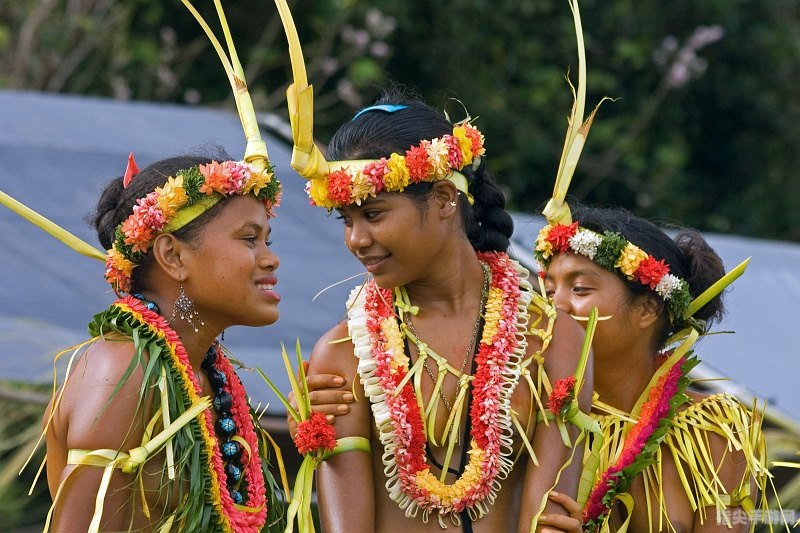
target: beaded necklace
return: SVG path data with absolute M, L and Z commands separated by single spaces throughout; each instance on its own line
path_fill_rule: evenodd
M 214 392 L 213 406 L 219 418 L 214 424 L 211 412 L 207 409 L 191 422 L 192 432 L 197 436 L 201 462 L 205 471 L 201 477 L 205 485 L 204 504 L 210 505 L 215 529 L 230 532 L 256 532 L 262 530 L 266 521 L 267 509 L 266 486 L 255 425 L 245 391 L 229 360 L 224 354 L 220 345 L 215 342 L 209 349 L 201 365 L 207 373 Z M 139 336 L 154 335 L 159 344 L 165 345 L 160 354 L 175 375 L 175 392 L 181 394 L 184 405 L 192 405 L 200 399 L 201 388 L 180 338 L 160 314 L 157 305 L 138 295 L 121 297 L 106 314 L 106 321 L 119 325 L 124 321 L 130 327 L 140 329 L 135 323 L 146 325 L 146 332 L 140 330 Z M 189 484 L 201 481 L 192 478 Z

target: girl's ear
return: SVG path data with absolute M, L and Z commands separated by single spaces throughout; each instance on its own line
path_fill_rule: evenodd
M 432 196 L 434 204 L 437 210 L 442 218 L 451 218 L 456 215 L 457 211 L 458 199 L 459 193 L 454 184 L 450 181 L 446 180 L 436 182 L 432 184 Z
M 659 321 L 661 307 L 655 296 L 647 294 L 637 298 L 636 306 L 637 320 L 638 324 L 641 329 L 647 329 Z
M 181 256 L 186 253 L 187 249 L 185 243 L 176 238 L 171 234 L 161 234 L 155 240 L 152 246 L 151 253 L 156 264 L 169 276 L 177 281 L 184 281 L 186 269 L 185 259 Z

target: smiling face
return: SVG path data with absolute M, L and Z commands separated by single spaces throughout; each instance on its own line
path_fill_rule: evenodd
M 220 213 L 205 226 L 194 244 L 186 253 L 187 274 L 185 284 L 187 293 L 194 301 L 195 306 L 206 323 L 215 325 L 222 329 L 235 325 L 260 326 L 274 323 L 278 318 L 278 304 L 280 297 L 274 288 L 277 283 L 276 271 L 279 264 L 278 256 L 269 249 L 270 227 L 266 209 L 262 203 L 250 196 L 229 198 Z
M 434 198 L 421 209 L 411 198 L 395 193 L 381 193 L 375 198 L 371 198 L 359 205 L 352 204 L 336 210 L 344 224 L 345 243 L 349 250 L 373 276 L 378 285 L 387 288 L 401 286 L 425 277 L 451 232 L 450 225 L 439 217 Z
M 648 345 L 653 334 L 652 306 L 646 305 L 642 298 L 635 298 L 620 277 L 602 268 L 586 257 L 569 253 L 560 253 L 553 258 L 546 272 L 545 285 L 547 292 L 554 300 L 556 307 L 576 317 L 587 317 L 591 311 L 592 307 L 596 305 L 600 317 L 611 317 L 598 322 L 593 342 L 593 348 L 596 359 L 608 359 Z

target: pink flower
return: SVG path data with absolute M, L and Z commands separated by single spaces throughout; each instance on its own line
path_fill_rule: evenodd
M 463 154 L 458 139 L 451 135 L 445 135 L 444 139 L 448 149 L 449 162 L 452 169 L 455 170 L 462 168 L 463 164 Z
M 241 191 L 244 183 L 249 179 L 251 174 L 250 169 L 248 166 L 236 161 L 227 161 L 223 163 L 229 175 L 227 192 L 230 193 Z
M 387 163 L 388 163 L 386 158 L 382 158 L 376 161 L 368 163 L 362 170 L 363 173 L 374 186 L 375 193 L 381 192 L 385 189 L 384 178 L 388 170 Z
M 133 208 L 133 213 L 139 220 L 139 224 L 146 226 L 156 231 L 160 231 L 167 222 L 161 209 L 158 202 L 158 193 L 152 192 L 143 198 L 137 200 L 137 204 Z

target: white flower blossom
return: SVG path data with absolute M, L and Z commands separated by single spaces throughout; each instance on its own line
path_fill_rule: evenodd
M 655 291 L 665 300 L 669 300 L 675 290 L 679 288 L 682 282 L 681 279 L 671 274 L 665 274 L 656 286 Z
M 580 228 L 570 239 L 569 242 L 570 246 L 573 251 L 590 259 L 593 259 L 602 240 L 602 236 L 592 231 Z

